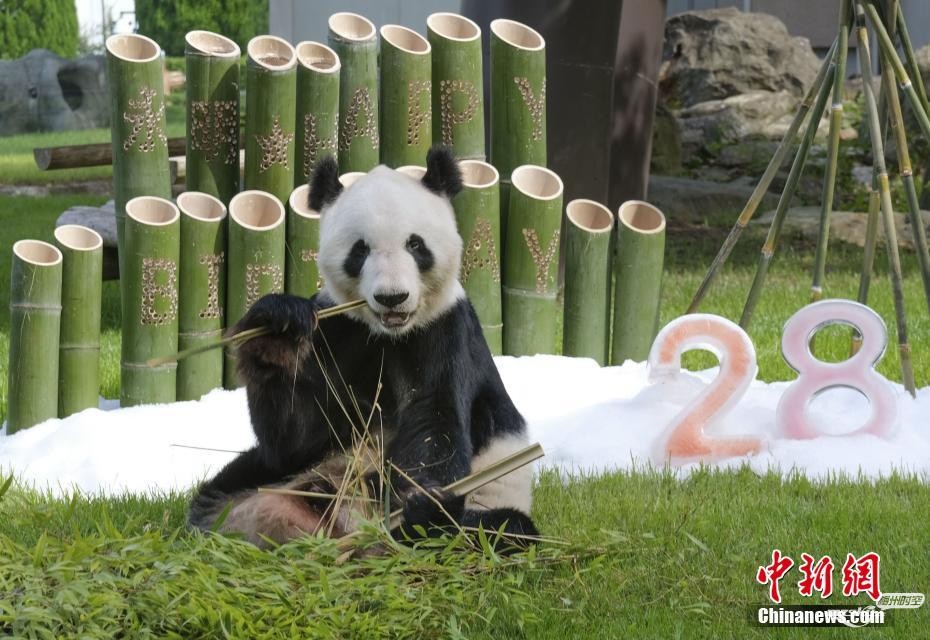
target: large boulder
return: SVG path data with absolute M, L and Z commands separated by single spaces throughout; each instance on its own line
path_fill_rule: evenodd
M 48 50 L 36 49 L 18 59 L 0 61 L 0 136 L 39 131 L 54 131 L 91 128 L 109 127 L 109 97 L 107 89 L 105 57 L 92 55 L 72 60 L 65 59 Z

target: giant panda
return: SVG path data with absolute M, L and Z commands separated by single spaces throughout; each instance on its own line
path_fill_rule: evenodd
M 448 150 L 437 146 L 427 155 L 427 170 L 420 181 L 381 165 L 344 190 L 333 158 L 323 160 L 310 180 L 310 207 L 321 212 L 318 266 L 325 286 L 310 299 L 277 293 L 259 299 L 230 333 L 266 326 L 272 333 L 243 342 L 238 350 L 239 374 L 246 388 L 250 418 L 258 441 L 198 489 L 188 515 L 195 527 L 237 533 L 256 544 L 281 543 L 305 534 L 347 535 L 359 525 L 354 501 L 256 492 L 257 487 L 272 486 L 305 490 L 328 496 L 338 493 L 348 465 L 366 464 L 364 485 L 380 501 L 388 494 L 390 509 L 402 508 L 404 524 L 392 533 L 401 540 L 437 535 L 456 526 L 503 531 L 503 540 L 521 545 L 539 534 L 530 516 L 532 473 L 527 466 L 463 498 L 444 493 L 440 488 L 528 445 L 526 424 L 505 389 L 482 334 L 479 321 L 458 280 L 462 246 L 450 200 L 463 186 L 458 164 Z M 315 310 L 362 298 L 368 305 L 346 314 L 314 321 Z M 367 419 L 369 436 L 363 452 L 352 436 Z M 394 469 L 387 487 L 375 465 Z

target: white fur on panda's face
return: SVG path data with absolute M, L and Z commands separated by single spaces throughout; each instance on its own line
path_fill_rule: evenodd
M 325 290 L 337 304 L 363 297 L 369 305 L 351 313 L 368 324 L 373 332 L 396 336 L 425 325 L 452 306 L 465 294 L 457 281 L 463 242 L 458 233 L 452 208 L 448 200 L 431 192 L 418 181 L 384 166 L 379 166 L 353 184 L 322 212 L 318 263 Z

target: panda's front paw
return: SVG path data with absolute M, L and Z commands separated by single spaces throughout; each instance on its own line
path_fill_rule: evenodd
M 315 316 L 316 306 L 314 302 L 309 299 L 287 294 L 268 294 L 257 300 L 237 324 L 231 329 L 230 334 L 236 334 L 249 329 L 264 327 L 268 329 L 272 335 L 282 336 L 296 341 L 305 338 L 309 338 L 314 330 L 316 321 Z
M 422 486 L 409 489 L 402 497 L 403 519 L 402 531 L 405 536 L 412 537 L 419 537 L 415 527 L 422 527 L 430 537 L 456 531 L 464 510 L 465 496 L 457 496 L 444 491 L 439 486 Z

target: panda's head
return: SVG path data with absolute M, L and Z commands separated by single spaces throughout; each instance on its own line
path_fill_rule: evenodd
M 352 313 L 367 324 L 373 332 L 396 337 L 427 324 L 455 304 L 464 294 L 458 280 L 462 246 L 450 200 L 462 187 L 461 174 L 453 155 L 447 149 L 435 148 L 428 153 L 426 174 L 418 180 L 384 166 L 377 167 L 345 189 L 339 181 L 337 165 L 331 157 L 323 160 L 315 171 L 310 183 L 310 208 L 321 212 L 319 267 L 325 290 L 336 304 L 362 298 L 368 305 Z

